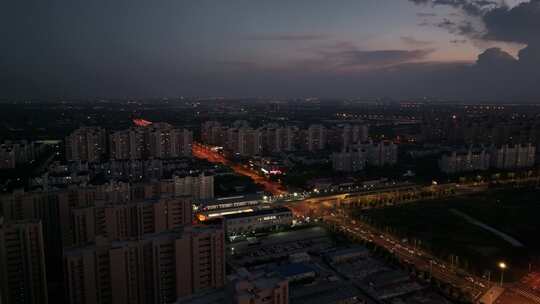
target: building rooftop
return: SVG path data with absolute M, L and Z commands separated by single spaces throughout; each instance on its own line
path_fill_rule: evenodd
M 233 219 L 249 217 L 258 216 L 269 215 L 281 213 L 286 213 L 291 212 L 291 210 L 285 207 L 277 207 L 279 208 L 265 209 L 261 209 L 251 212 L 242 213 L 236 214 L 225 215 L 224 217 L 227 219 Z
M 303 263 L 290 263 L 292 264 L 287 264 L 279 266 L 273 270 L 277 272 L 283 276 L 284 277 L 291 277 L 307 273 L 315 272 L 315 270 L 311 267 Z
M 290 303 L 295 304 L 327 303 L 330 304 L 339 303 L 350 303 L 349 300 L 354 299 L 360 296 L 360 291 L 350 283 L 344 282 L 322 282 L 315 285 L 311 285 L 299 287 L 291 288 L 289 293 Z
M 367 254 L 368 252 L 368 250 L 366 248 L 362 247 L 353 247 L 355 248 L 351 248 L 340 250 L 327 254 L 327 257 L 331 259 L 343 256 L 346 256 L 356 254 Z
M 151 233 L 143 235 L 140 239 L 119 240 L 109 241 L 108 239 L 101 237 L 97 237 L 96 241 L 85 246 L 69 248 L 64 248 L 64 254 L 68 256 L 71 255 L 77 255 L 83 252 L 95 250 L 97 248 L 119 248 L 140 242 L 162 240 L 171 240 L 180 239 L 191 233 L 200 233 L 211 232 L 222 229 L 220 225 L 197 225 L 184 228 L 180 228 L 156 233 Z
M 229 196 L 225 197 L 213 198 L 211 199 L 201 200 L 201 205 L 203 206 L 207 206 L 225 204 L 237 202 L 259 201 L 263 199 L 263 195 L 261 194 L 247 194 L 245 195 Z
M 406 282 L 410 280 L 410 278 L 408 274 L 404 272 L 400 271 L 387 271 L 385 272 L 375 273 L 368 279 L 372 282 L 375 289 L 380 289 L 390 285 L 392 285 Z

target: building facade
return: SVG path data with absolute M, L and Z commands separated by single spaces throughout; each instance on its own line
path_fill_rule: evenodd
M 173 176 L 174 190 L 174 196 L 191 196 L 195 200 L 205 200 L 214 198 L 214 175 L 208 175 L 204 173 L 201 173 L 197 175 Z
M 445 154 L 440 158 L 439 163 L 439 167 L 441 171 L 447 174 L 452 174 L 464 172 L 478 171 L 482 171 L 490 169 L 490 156 L 489 152 L 485 149 L 470 149 L 463 151 L 454 151 Z
M 391 141 L 382 141 L 378 142 L 372 142 L 364 143 L 359 146 L 367 151 L 367 164 L 374 167 L 392 166 L 397 164 L 398 158 L 398 148 L 396 144 Z
M 40 149 L 43 146 L 37 145 L 33 142 L 29 142 L 25 140 L 21 140 L 17 141 L 6 141 L 0 145 L 0 169 L 12 169 L 19 165 L 26 164 L 36 159 Z
M 226 232 L 229 237 L 240 234 L 253 233 L 251 232 L 282 227 L 288 227 L 292 226 L 293 220 L 293 215 L 291 210 L 285 207 L 279 208 L 254 210 L 256 211 L 234 214 L 224 215 Z
M 64 254 L 64 266 L 67 303 L 174 303 L 177 299 L 205 289 L 223 287 L 225 279 L 224 244 L 223 230 L 219 228 L 201 227 L 194 227 L 146 235 L 140 239 L 120 242 L 99 241 L 94 245 L 66 250 Z
M 147 128 L 147 140 L 148 156 L 151 158 L 155 158 L 166 159 L 191 156 L 193 136 L 191 131 L 184 129 L 178 129 L 167 123 L 154 123 Z
M 305 150 L 312 152 L 323 150 L 326 148 L 327 136 L 327 129 L 325 126 L 318 124 L 313 124 L 315 125 L 310 125 L 306 131 L 305 146 Z
M 74 131 L 68 136 L 65 139 L 66 159 L 69 161 L 79 161 L 96 162 L 100 161 L 107 151 L 107 139 L 106 132 L 104 129 L 97 127 L 83 127 Z
M 42 228 L 41 222 L 35 220 L 15 221 L 5 221 L 0 217 L 0 302 L 4 304 L 29 304 L 48 303 L 44 247 Z
M 332 161 L 333 170 L 339 172 L 358 172 L 364 170 L 366 165 L 367 159 L 367 152 L 363 149 L 354 149 L 351 151 L 333 153 L 331 157 Z
M 512 145 L 508 144 L 500 146 L 493 146 L 490 151 L 491 157 L 491 164 L 493 168 L 509 170 L 516 169 L 532 167 L 535 163 L 536 151 L 536 147 L 532 144 L 518 144 Z
M 146 135 L 143 128 L 130 128 L 130 129 L 118 131 L 110 134 L 109 139 L 110 159 L 121 160 L 136 160 L 143 159 L 146 154 Z
M 268 303 L 277 304 L 289 304 L 289 281 L 275 273 L 250 273 L 244 269 L 240 269 L 237 273 L 232 276 L 231 282 L 228 287 L 228 294 L 230 298 L 229 304 L 264 304 Z
M 72 210 L 73 236 L 73 245 L 78 246 L 82 246 L 96 241 L 96 239 L 101 237 L 113 241 L 117 241 L 142 238 L 146 234 L 159 233 L 190 225 L 193 217 L 192 212 L 192 201 L 190 197 L 178 198 L 162 198 L 155 200 L 151 200 L 140 202 L 132 202 L 121 204 L 110 204 L 81 208 L 76 208 Z

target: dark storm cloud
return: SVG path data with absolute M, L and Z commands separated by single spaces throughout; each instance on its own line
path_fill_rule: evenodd
M 482 36 L 477 38 L 486 40 L 510 42 L 526 44 L 536 44 L 540 39 L 540 0 L 531 0 L 527 2 L 523 2 L 514 7 L 498 4 L 494 1 L 486 0 L 408 0 L 417 4 L 445 5 L 461 9 L 465 12 L 471 13 L 470 7 L 476 7 L 475 14 L 470 14 L 477 17 L 485 27 Z M 457 21 L 446 18 L 434 25 L 448 30 L 453 33 L 464 35 L 478 34 L 479 30 L 473 28 L 471 21 Z
M 446 19 L 435 25 L 452 33 L 476 40 L 517 43 L 525 45 L 516 58 L 499 48 L 491 48 L 486 50 L 478 56 L 477 62 L 473 66 L 453 71 L 456 78 L 456 92 L 469 87 L 472 82 L 477 85 L 470 88 L 470 93 L 479 96 L 497 96 L 511 98 L 519 98 L 540 101 L 540 90 L 537 82 L 540 78 L 540 0 L 532 0 L 510 7 L 504 5 L 494 6 L 493 1 L 451 0 L 409 0 L 419 4 L 446 5 L 461 9 L 466 13 L 478 20 L 484 27 L 482 31 L 474 28 L 470 20 L 455 20 Z M 446 71 L 440 71 L 441 74 L 451 75 Z M 477 8 L 471 11 L 471 7 Z
M 529 101 L 536 102 L 540 101 L 540 86 L 534 84 L 534 77 L 539 80 L 540 73 L 532 68 L 525 70 L 520 61 L 499 49 L 489 49 L 480 55 L 477 61 L 473 63 L 438 63 L 434 62 L 408 63 L 357 74 L 355 79 L 359 91 L 366 93 L 383 92 L 385 96 L 396 98 L 426 96 L 460 100 L 479 100 L 509 102 Z
M 512 8 L 504 7 L 500 7 L 487 12 L 482 19 L 485 25 L 486 29 L 485 39 L 521 43 L 525 44 L 536 43 L 540 40 L 540 0 L 532 0 L 529 2 L 522 3 L 517 6 Z
M 532 80 L 533 77 L 538 77 L 540 68 L 540 0 L 530 0 L 532 1 L 522 3 L 512 8 L 502 7 L 494 9 L 486 13 L 482 18 L 486 28 L 484 39 L 525 44 L 527 46 L 519 52 L 518 69 L 512 72 L 520 73 L 524 76 L 528 76 L 528 80 Z
M 438 15 L 435 13 L 427 13 L 421 12 L 416 14 L 418 17 L 425 18 L 435 17 Z
M 437 27 L 443 29 L 452 34 L 458 35 L 465 36 L 469 38 L 474 39 L 482 38 L 483 33 L 480 29 L 476 28 L 470 20 L 452 20 L 448 18 L 443 18 L 442 20 L 434 22 L 426 20 L 424 20 L 417 25 L 422 26 L 428 26 Z
M 498 6 L 498 4 L 496 1 L 486 0 L 408 0 L 416 4 L 420 4 L 436 6 L 450 6 L 455 8 L 462 9 L 466 13 L 470 15 L 480 15 L 485 12 L 485 11 Z
M 499 68 L 504 67 L 512 68 L 518 61 L 518 60 L 509 54 L 505 52 L 499 48 L 489 48 L 481 54 L 478 57 L 476 64 L 480 67 L 484 67 L 488 68 L 497 67 Z

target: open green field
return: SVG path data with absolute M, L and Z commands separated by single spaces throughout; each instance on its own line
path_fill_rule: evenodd
M 408 238 L 410 242 L 418 242 L 420 246 L 449 261 L 452 256 L 458 256 L 460 266 L 481 274 L 486 270 L 490 270 L 498 276 L 497 263 L 504 260 L 510 265 L 509 273 L 513 278 L 517 278 L 527 271 L 530 262 L 536 269 L 540 268 L 540 207 L 540 190 L 520 190 L 491 191 L 471 196 L 434 201 L 419 202 L 392 207 L 359 211 L 357 215 L 372 222 L 376 226 L 386 229 L 403 238 Z M 471 218 L 520 242 L 524 247 L 516 246 L 496 233 L 471 222 Z M 469 218 L 462 217 L 463 213 Z

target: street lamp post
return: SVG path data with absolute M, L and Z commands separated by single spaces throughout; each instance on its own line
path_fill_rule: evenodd
M 430 268 L 429 271 L 430 269 L 429 277 L 430 282 L 432 278 L 433 266 L 433 260 L 430 260 Z
M 499 263 L 499 267 L 501 270 L 500 284 L 501 288 L 503 286 L 504 276 L 504 272 L 507 267 L 506 263 L 505 262 L 501 262 Z

